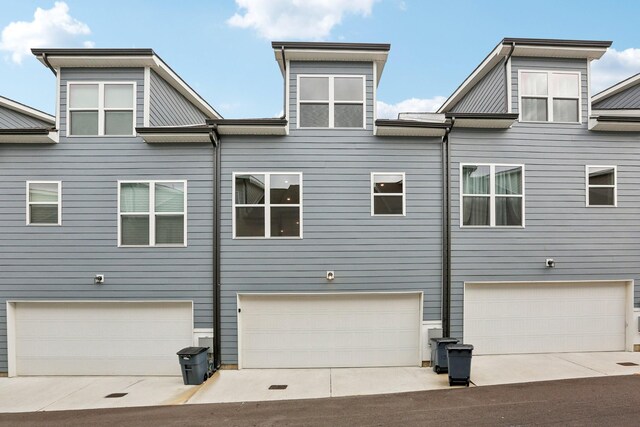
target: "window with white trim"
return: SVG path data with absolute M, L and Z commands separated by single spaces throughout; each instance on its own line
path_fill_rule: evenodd
M 27 181 L 26 185 L 27 199 L 26 224 L 30 225 L 61 225 L 61 181 Z
M 490 227 L 524 227 L 524 165 L 518 165 L 476 164 L 472 165 L 464 163 L 461 167 L 461 226 Z
M 298 75 L 298 127 L 303 128 L 365 128 L 365 76 L 341 76 Z
M 580 116 L 581 96 L 580 92 L 581 84 L 581 72 L 529 71 L 520 70 L 519 75 L 520 113 L 521 122 L 563 122 L 576 123 L 580 122 Z
M 405 172 L 393 173 L 386 172 L 382 173 L 371 173 L 371 216 L 401 216 L 405 215 Z
M 257 173 L 233 173 L 233 238 L 302 238 L 302 174 L 286 172 L 259 172 Z
M 617 166 L 586 166 L 586 181 L 587 185 L 586 204 L 589 207 L 596 207 L 617 206 Z
M 118 246 L 187 246 L 187 225 L 186 214 L 187 192 L 187 181 L 120 181 L 118 195 Z
M 113 82 L 106 83 L 100 82 L 69 82 L 68 87 L 68 107 L 67 132 L 69 136 L 134 136 L 136 95 L 135 83 Z

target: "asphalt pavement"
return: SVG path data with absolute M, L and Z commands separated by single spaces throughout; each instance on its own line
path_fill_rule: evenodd
M 230 426 L 353 426 L 367 425 L 382 426 L 411 426 L 415 425 L 462 426 L 468 425 L 479 426 L 545 425 L 582 426 L 589 425 L 640 426 L 640 375 L 629 375 L 478 387 L 367 396 L 263 402 L 191 405 L 24 413 L 0 415 L 0 426 L 178 426 L 182 427 L 219 425 Z

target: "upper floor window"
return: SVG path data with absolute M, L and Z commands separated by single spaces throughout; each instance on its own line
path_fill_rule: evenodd
M 118 223 L 119 231 L 118 246 L 187 246 L 187 223 L 186 219 L 187 185 L 186 181 L 120 181 L 119 185 L 118 200 Z
M 405 215 L 405 173 L 371 173 L 371 190 L 372 216 L 400 216 Z
M 580 88 L 581 76 L 580 72 L 525 71 L 520 71 L 519 78 L 520 106 L 520 116 L 522 121 L 533 122 L 567 122 L 576 123 L 581 121 L 580 105 L 581 101 Z
M 27 225 L 61 225 L 61 181 L 28 181 L 26 185 L 27 193 Z
M 587 191 L 586 198 L 586 205 L 591 207 L 594 206 L 617 206 L 617 170 L 616 166 L 586 166 Z
M 474 165 L 461 165 L 461 226 L 507 227 L 512 226 L 520 227 L 524 226 L 524 165 L 496 165 L 476 164 Z
M 298 78 L 298 127 L 303 128 L 365 128 L 365 76 L 335 76 L 301 75 Z
M 134 136 L 135 116 L 135 83 L 91 83 L 68 83 L 68 119 L 67 123 L 68 135 L 73 136 Z
M 270 173 L 233 173 L 233 237 L 266 238 L 302 238 L 302 173 Z

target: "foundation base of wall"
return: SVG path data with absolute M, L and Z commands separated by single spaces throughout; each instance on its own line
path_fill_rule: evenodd
M 429 361 L 422 361 L 422 366 L 423 368 L 427 367 L 431 367 L 431 362 Z
M 634 344 L 633 349 L 634 352 L 640 352 L 640 344 Z
M 0 372 L 0 377 L 8 377 L 8 372 Z
M 236 364 L 221 364 L 220 369 L 227 370 L 238 370 L 238 365 Z

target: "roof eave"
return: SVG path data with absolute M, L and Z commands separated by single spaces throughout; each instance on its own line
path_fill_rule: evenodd
M 589 117 L 589 122 L 588 126 L 589 130 L 596 131 L 623 132 L 640 132 L 640 116 L 624 116 L 602 115 L 600 116 L 593 116 Z
M 451 126 L 451 122 L 447 120 L 440 122 L 431 122 L 415 120 L 383 119 L 379 119 L 375 121 L 376 136 L 395 136 L 418 137 L 441 137 L 445 135 L 447 130 Z
M 13 110 L 34 118 L 41 120 L 54 126 L 56 121 L 54 116 L 21 103 L 5 97 L 0 96 L 0 106 Z
M 167 64 L 151 49 L 95 49 L 91 48 L 75 49 L 42 49 L 36 48 L 31 51 L 41 63 L 46 66 L 50 65 L 56 69 L 63 67 L 96 68 L 101 67 L 111 68 L 118 67 L 135 67 L 152 69 L 164 79 L 175 89 L 192 103 L 209 118 L 223 118 L 216 110 L 194 90 Z

